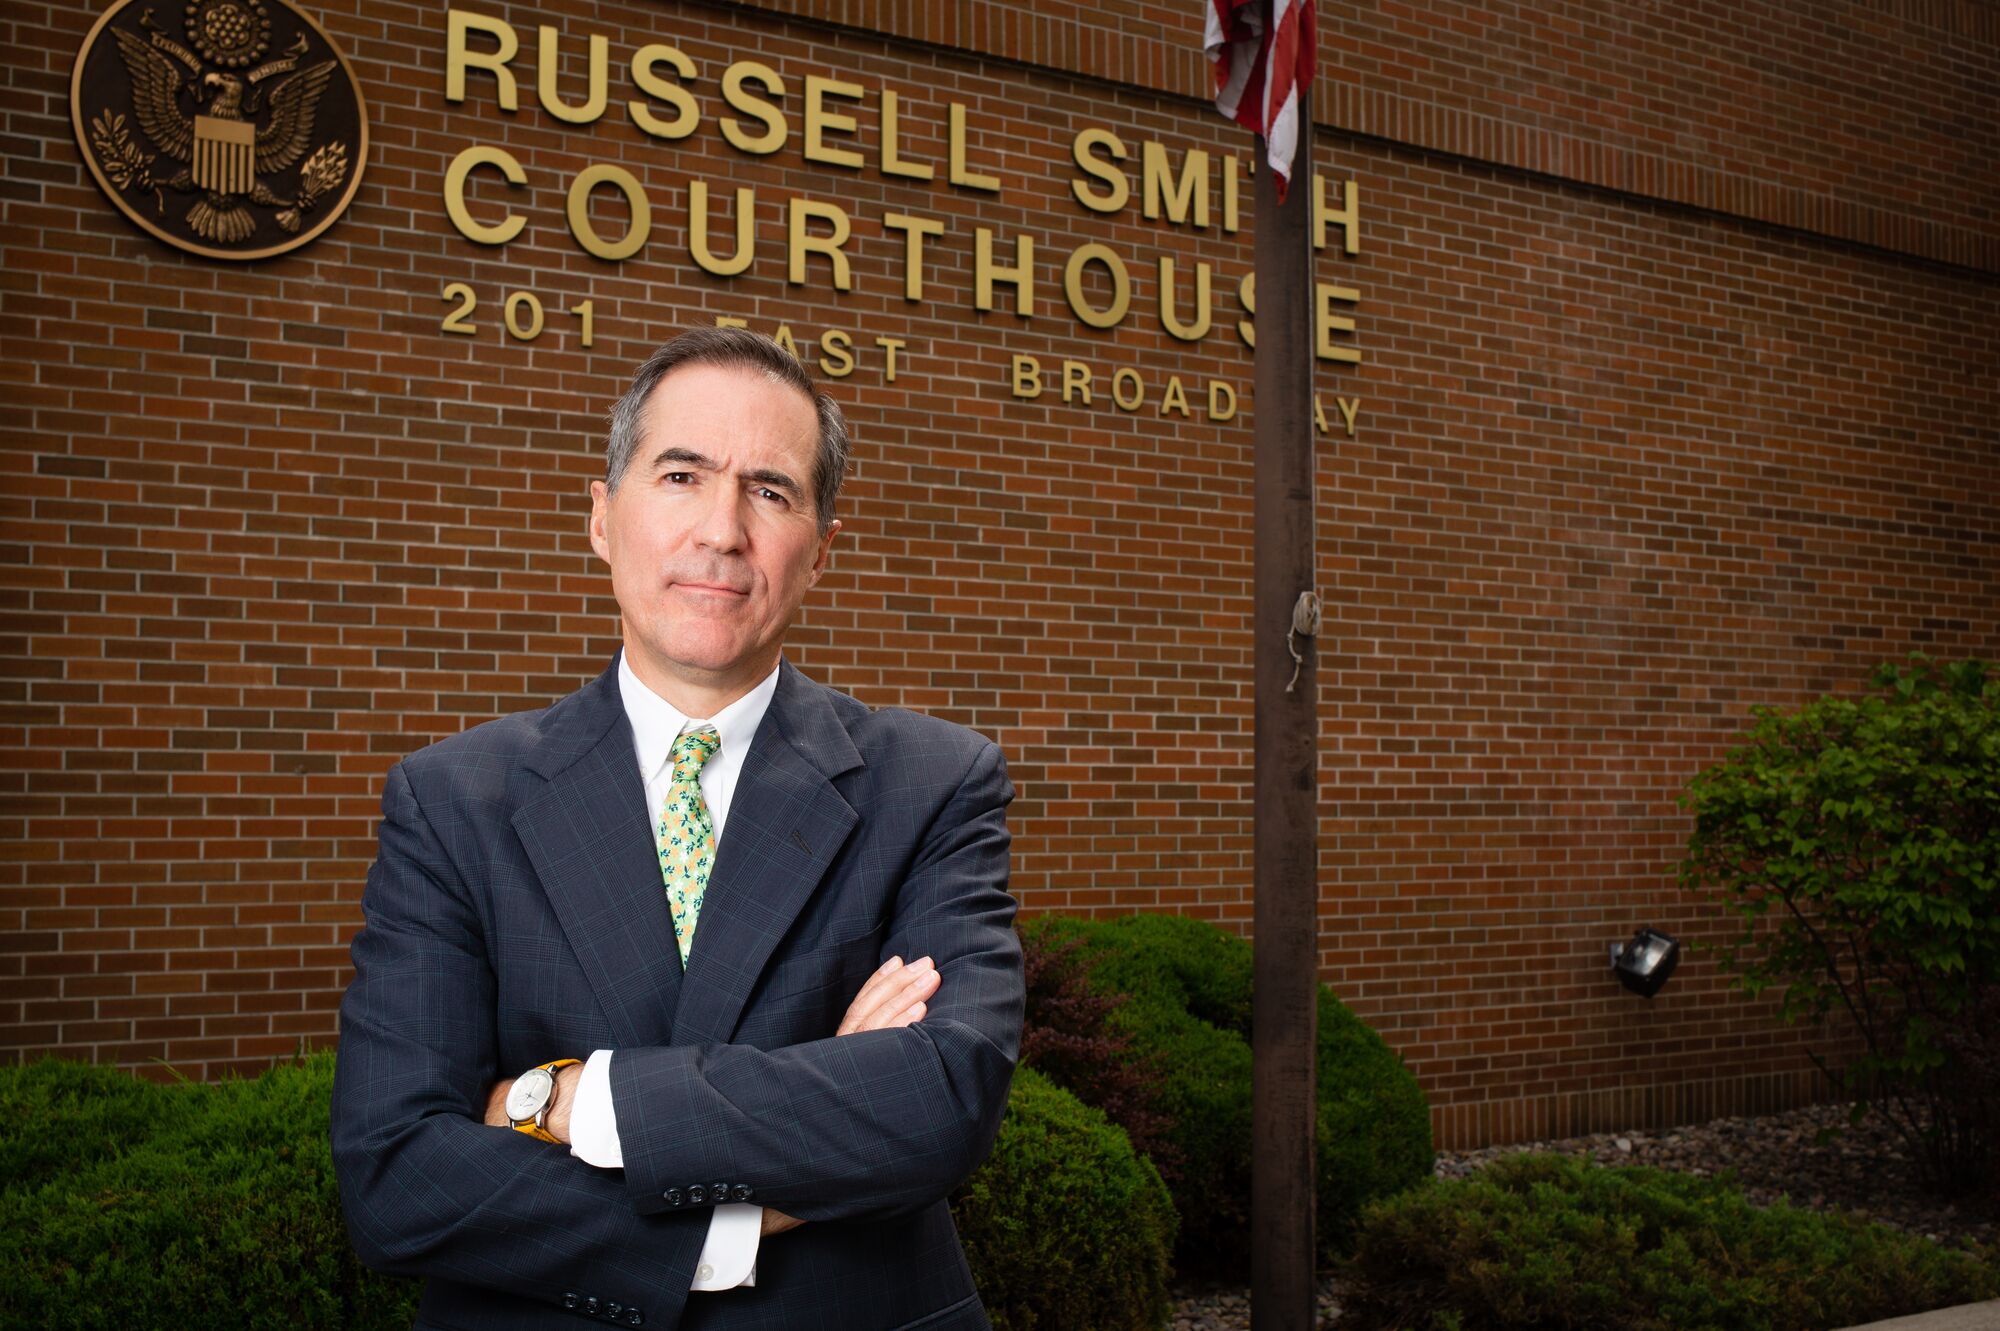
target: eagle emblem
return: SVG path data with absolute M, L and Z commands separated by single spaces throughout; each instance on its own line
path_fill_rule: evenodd
M 283 252 L 314 238 L 340 214 L 358 184 L 366 148 L 365 115 L 352 71 L 317 24 L 282 0 L 193 0 L 185 5 L 178 35 L 155 22 L 155 10 L 122 0 L 100 19 L 78 56 L 71 108 L 84 156 L 100 184 L 126 215 L 163 239 L 211 257 L 250 258 Z

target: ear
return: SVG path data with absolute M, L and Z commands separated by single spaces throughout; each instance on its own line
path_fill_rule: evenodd
M 608 507 L 610 496 L 608 489 L 604 481 L 591 481 L 590 486 L 592 508 L 588 522 L 588 530 L 591 547 L 599 559 L 608 565 L 610 561 L 608 529 Z
M 828 566 L 832 544 L 842 527 L 840 521 L 836 520 L 829 524 L 827 531 L 820 539 L 810 574 L 808 587 L 816 584 Z

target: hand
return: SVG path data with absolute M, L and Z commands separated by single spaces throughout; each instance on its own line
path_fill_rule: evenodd
M 570 1113 L 583 1071 L 583 1064 L 577 1063 L 557 1070 L 555 1098 L 544 1121 L 545 1128 L 563 1144 L 570 1142 L 569 1127 Z M 506 1100 L 515 1079 L 509 1078 L 496 1083 L 489 1092 L 483 1124 L 507 1129 L 512 1124 L 505 1110 Z
M 926 955 L 907 965 L 898 957 L 893 957 L 868 978 L 846 1012 L 836 1032 L 837 1036 L 882 1029 L 900 1029 L 922 1018 L 927 1010 L 925 1000 L 935 992 L 940 977 L 931 958 Z
M 799 1226 L 805 1222 L 765 1206 L 762 1211 L 760 1238 L 778 1234 Z

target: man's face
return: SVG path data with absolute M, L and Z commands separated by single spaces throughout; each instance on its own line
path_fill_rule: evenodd
M 644 683 L 691 715 L 707 716 L 749 690 L 775 667 L 784 633 L 808 589 L 820 579 L 838 523 L 819 531 L 812 482 L 818 431 L 815 408 L 803 394 L 755 369 L 691 363 L 673 370 L 654 387 L 645 408 L 643 433 L 615 494 L 594 481 L 590 533 L 593 549 L 610 567 L 629 662 Z

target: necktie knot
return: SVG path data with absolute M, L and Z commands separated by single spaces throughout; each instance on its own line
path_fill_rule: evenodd
M 672 747 L 671 754 L 674 765 L 672 779 L 676 783 L 697 781 L 701 770 L 706 763 L 720 749 L 719 733 L 712 727 L 703 727 L 679 736 Z

